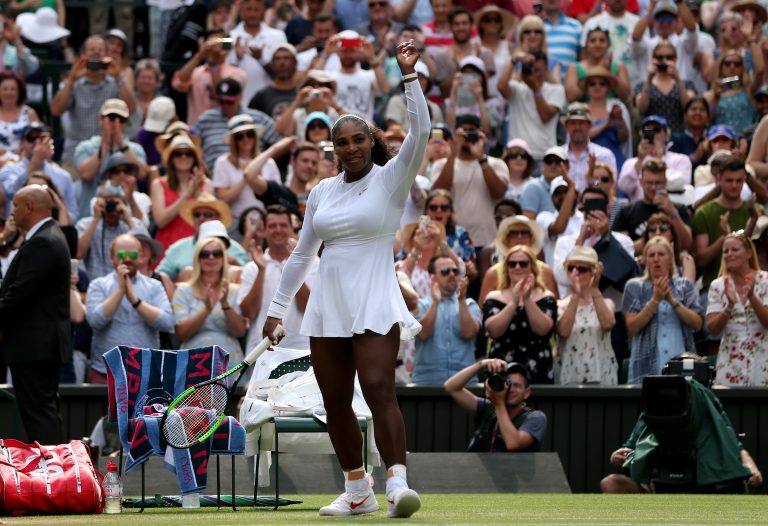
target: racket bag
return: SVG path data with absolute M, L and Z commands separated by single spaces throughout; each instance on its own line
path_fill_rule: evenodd
M 28 444 L 15 440 L 0 440 L 0 514 L 10 516 L 45 514 L 82 514 L 101 513 L 104 504 L 101 483 L 101 475 L 95 470 L 87 447 L 79 440 L 74 440 L 66 444 L 51 446 L 43 446 L 38 443 Z

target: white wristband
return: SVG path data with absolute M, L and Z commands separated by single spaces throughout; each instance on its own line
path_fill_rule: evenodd
M 418 73 L 416 72 L 412 72 L 414 73 L 407 74 L 402 76 L 401 80 L 404 81 L 405 81 L 417 78 L 418 77 Z

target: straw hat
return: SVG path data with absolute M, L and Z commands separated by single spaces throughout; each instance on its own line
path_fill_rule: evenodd
M 187 149 L 192 150 L 195 155 L 198 166 L 204 166 L 202 153 L 199 147 L 190 136 L 184 133 L 181 133 L 172 137 L 169 145 L 161 151 L 162 155 L 162 163 L 167 167 L 173 152 L 177 150 Z
M 611 91 L 615 90 L 617 83 L 615 76 L 608 69 L 603 66 L 595 66 L 587 69 L 585 76 L 578 80 L 578 86 L 582 91 L 586 91 L 588 80 L 591 78 L 603 78 L 607 80 L 609 84 L 609 88 Z
M 501 34 L 505 35 L 514 24 L 515 18 L 512 12 L 492 4 L 488 4 L 475 13 L 474 17 L 475 27 L 479 26 L 482 19 L 487 15 L 492 14 L 496 14 L 500 16 L 502 21 Z
M 586 246 L 575 246 L 574 248 L 564 262 L 562 266 L 566 267 L 571 263 L 584 263 L 596 268 L 598 261 L 598 256 L 596 252 L 593 248 Z
M 199 147 L 201 142 L 200 137 L 192 134 L 191 130 L 188 124 L 182 121 L 176 121 L 169 124 L 162 134 L 157 136 L 155 139 L 155 146 L 158 152 L 162 152 L 168 145 L 173 137 L 181 133 L 187 134 L 194 144 Z
M 193 200 L 187 200 L 183 205 L 180 211 L 180 215 L 184 221 L 191 225 L 194 225 L 193 213 L 196 208 L 208 208 L 214 210 L 219 214 L 221 221 L 228 229 L 232 222 L 232 215 L 229 207 L 224 201 L 219 199 L 207 192 L 202 192 Z
M 251 116 L 247 114 L 240 114 L 234 116 L 228 120 L 228 131 L 224 136 L 224 140 L 230 144 L 231 144 L 233 137 L 237 134 L 247 131 L 253 131 L 257 133 L 257 140 L 260 133 L 264 130 L 264 126 L 257 125 Z
M 740 13 L 743 11 L 750 9 L 754 11 L 758 22 L 761 25 L 765 24 L 768 19 L 768 12 L 765 7 L 754 0 L 741 0 L 731 7 L 731 10 Z
M 406 253 L 410 252 L 413 247 L 412 239 L 414 235 L 415 230 L 418 228 L 419 224 L 418 222 L 413 222 L 405 225 L 402 230 L 402 237 L 404 249 Z M 440 229 L 442 238 L 445 238 L 445 231 L 444 226 L 440 223 L 436 221 L 431 221 L 430 224 L 436 224 Z
M 543 239 L 543 235 L 540 226 L 533 220 L 523 215 L 516 215 L 504 219 L 499 226 L 497 235 L 493 243 L 499 252 L 506 253 L 511 246 L 507 246 L 507 237 L 510 230 L 517 226 L 523 226 L 529 229 L 532 234 L 532 239 L 530 247 L 534 254 L 538 254 L 541 250 Z

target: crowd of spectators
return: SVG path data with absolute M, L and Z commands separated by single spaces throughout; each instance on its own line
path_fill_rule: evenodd
M 526 366 L 532 383 L 597 384 L 637 383 L 684 350 L 712 357 L 720 385 L 768 386 L 768 218 L 765 214 L 768 172 L 768 13 L 760 0 L 592 0 L 576 1 L 368 0 L 367 6 L 347 0 L 156 1 L 149 9 L 150 45 L 140 49 L 132 13 L 101 8 L 89 10 L 90 35 L 70 34 L 64 2 L 45 2 L 37 10 L 17 1 L 4 5 L 0 38 L 0 272 L 7 268 L 25 237 L 11 218 L 12 197 L 27 184 L 46 184 L 73 260 L 72 297 L 73 360 L 62 367 L 62 381 L 106 382 L 103 353 L 118 344 L 171 348 L 219 344 L 237 360 L 260 336 L 267 305 L 300 232 L 307 195 L 320 180 L 339 174 L 331 131 L 338 116 L 353 112 L 381 128 L 391 150 L 399 148 L 409 124 L 394 48 L 402 40 L 413 39 L 422 53 L 415 70 L 428 99 L 433 132 L 407 203 L 393 258 L 405 302 L 424 326 L 421 335 L 402 345 L 398 381 L 437 385 L 484 357 Z M 311 273 L 285 318 L 291 347 L 308 347 L 298 328 L 316 276 Z M 44 71 L 68 63 L 52 87 Z

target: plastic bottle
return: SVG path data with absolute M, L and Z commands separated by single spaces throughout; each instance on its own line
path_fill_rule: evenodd
M 105 504 L 104 513 L 109 514 L 119 514 L 122 510 L 122 482 L 117 471 L 117 465 L 112 461 L 107 461 L 107 473 L 103 481 L 102 485 L 105 497 Z

